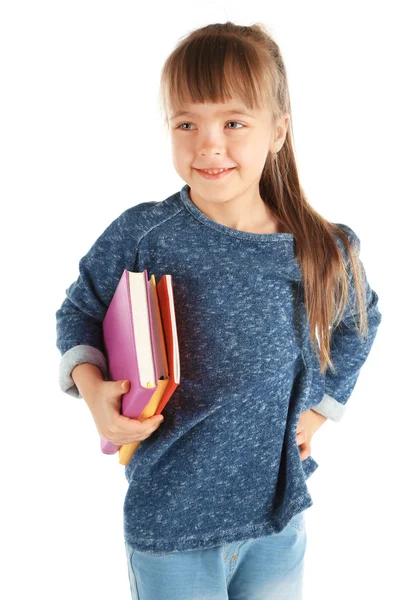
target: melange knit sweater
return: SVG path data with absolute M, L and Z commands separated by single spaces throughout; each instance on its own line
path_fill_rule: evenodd
M 124 503 L 124 533 L 126 541 L 136 550 L 156 554 L 204 548 L 280 532 L 294 515 L 313 505 L 306 481 L 319 465 L 311 455 L 301 462 L 296 433 L 300 413 L 311 408 L 338 423 L 374 341 L 381 319 L 377 296 L 365 279 L 369 337 L 361 338 L 355 328 L 354 283 L 350 277 L 350 297 L 342 321 L 332 332 L 331 357 L 336 370 L 321 376 L 318 357 L 311 347 L 300 266 L 296 259 L 293 233 L 256 234 L 231 228 L 209 218 L 191 201 L 188 184 L 179 191 L 162 201 L 145 202 L 127 209 L 109 225 L 79 262 L 79 277 L 66 289 L 66 298 L 56 313 L 57 347 L 60 352 L 60 388 L 70 396 L 81 397 L 70 375 L 76 365 L 86 362 L 99 366 L 106 380 L 110 380 L 102 332 L 102 322 L 124 269 L 141 272 L 145 269 L 159 281 L 163 273 L 172 275 L 181 366 L 181 381 L 162 413 L 166 419 L 150 437 L 142 441 L 124 472 L 129 483 Z M 349 226 L 338 224 L 359 248 L 360 240 Z M 338 247 L 344 252 L 344 244 L 337 238 Z

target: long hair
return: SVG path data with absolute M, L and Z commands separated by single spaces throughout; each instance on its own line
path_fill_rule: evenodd
M 359 321 L 356 325 L 360 334 L 367 336 L 368 330 L 365 294 L 364 269 L 359 257 L 359 240 L 348 237 L 341 227 L 324 219 L 309 203 L 300 184 L 295 158 L 291 108 L 286 70 L 279 47 L 261 23 L 241 27 L 229 21 L 207 25 L 195 30 L 180 40 L 163 65 L 160 84 L 160 104 L 164 122 L 168 127 L 170 111 L 182 109 L 185 102 L 202 103 L 224 103 L 237 96 L 249 109 L 267 107 L 272 111 L 273 125 L 283 113 L 289 113 L 290 119 L 284 144 L 275 157 L 268 153 L 259 184 L 260 195 L 285 231 L 293 233 L 296 258 L 301 269 L 305 303 L 312 347 L 318 356 L 317 337 L 319 346 L 320 372 L 325 373 L 328 366 L 335 371 L 330 355 L 331 331 L 339 325 L 350 297 L 350 279 L 354 284 L 357 296 Z M 343 243 L 344 255 L 338 247 L 335 236 Z

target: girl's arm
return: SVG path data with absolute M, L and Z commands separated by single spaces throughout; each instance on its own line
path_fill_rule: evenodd
M 77 365 L 88 363 L 98 368 L 105 381 L 109 381 L 109 376 L 103 337 L 102 323 L 124 269 L 132 270 L 139 238 L 133 217 L 138 205 L 125 211 L 109 225 L 79 262 L 79 277 L 66 289 L 66 297 L 61 306 L 56 312 L 57 346 L 62 355 L 59 370 L 59 383 L 62 391 L 74 397 L 81 398 L 81 394 L 70 373 Z
M 361 262 L 365 286 L 366 305 L 368 324 L 368 336 L 362 339 L 356 328 L 359 317 L 358 306 L 354 310 L 354 302 L 357 298 L 352 270 L 349 279 L 349 297 L 343 317 L 340 323 L 331 333 L 331 358 L 336 370 L 336 374 L 328 367 L 325 376 L 325 387 L 324 394 L 320 402 L 312 407 L 313 410 L 336 422 L 340 421 L 344 415 L 345 406 L 353 391 L 362 368 L 372 348 L 382 317 L 378 307 L 379 297 L 369 284 L 363 264 Z M 360 240 L 353 230 L 346 226 L 358 248 L 360 251 Z

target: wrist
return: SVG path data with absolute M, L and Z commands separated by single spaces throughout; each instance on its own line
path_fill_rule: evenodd
M 102 372 L 99 367 L 91 363 L 82 363 L 75 366 L 71 372 L 71 376 L 82 397 L 87 403 L 91 402 L 91 398 L 95 397 L 99 385 L 104 382 L 104 378 Z
M 311 409 L 313 413 L 315 421 L 317 422 L 318 426 L 318 428 L 324 424 L 326 422 L 327 418 L 327 417 Z

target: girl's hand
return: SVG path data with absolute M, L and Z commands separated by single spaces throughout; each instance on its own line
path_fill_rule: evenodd
M 86 390 L 86 398 L 84 398 L 89 407 L 96 425 L 99 435 L 106 440 L 118 445 L 129 444 L 133 442 L 145 440 L 156 430 L 164 419 L 163 415 L 160 414 L 145 418 L 136 419 L 126 417 L 120 414 L 121 410 L 122 395 L 128 392 L 130 388 L 130 382 L 126 383 L 121 387 L 123 380 L 113 381 L 108 381 L 96 380 L 91 387 Z
M 300 457 L 302 461 L 311 455 L 311 440 L 314 434 L 325 422 L 327 418 L 311 409 L 308 409 L 300 414 L 298 423 L 296 439 L 300 450 Z

